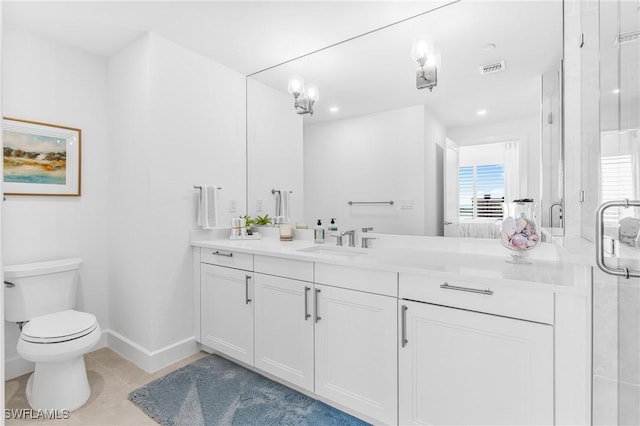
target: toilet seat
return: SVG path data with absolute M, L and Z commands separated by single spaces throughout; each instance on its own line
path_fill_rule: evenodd
M 24 325 L 21 335 L 21 340 L 31 343 L 44 344 L 51 344 L 62 343 L 78 339 L 87 335 L 94 331 L 99 326 L 95 316 L 88 313 L 71 310 L 64 311 L 38 317 L 32 319 Z

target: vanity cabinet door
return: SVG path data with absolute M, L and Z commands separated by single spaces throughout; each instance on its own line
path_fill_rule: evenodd
M 315 354 L 316 360 L 315 383 L 315 393 L 387 424 L 397 424 L 397 298 L 316 284 L 314 293 L 316 298 L 316 333 Z
M 247 364 L 253 365 L 254 348 L 253 319 L 253 273 L 246 271 L 206 264 L 201 264 L 201 343 L 213 349 Z
M 255 367 L 313 392 L 314 378 L 314 352 L 313 284 L 296 280 L 255 273 Z
M 434 305 L 399 300 L 400 330 L 399 371 L 399 424 L 545 425 L 553 423 L 553 327 L 547 325 Z

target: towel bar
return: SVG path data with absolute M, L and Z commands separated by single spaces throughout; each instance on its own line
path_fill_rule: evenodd
M 196 189 L 202 190 L 202 186 L 197 185 L 193 185 L 193 188 Z M 216 189 L 220 190 L 223 188 L 221 187 L 216 187 Z
M 374 204 L 384 204 L 393 205 L 394 203 L 394 201 L 370 201 L 360 202 L 352 201 L 348 201 L 347 205 L 355 205 Z

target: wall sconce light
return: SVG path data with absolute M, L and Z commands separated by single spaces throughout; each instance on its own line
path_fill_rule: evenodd
M 416 72 L 416 85 L 417 89 L 429 88 L 431 92 L 436 85 L 437 87 L 437 71 L 439 59 L 439 54 L 436 54 L 433 49 L 433 43 L 427 39 L 417 39 L 413 41 L 412 52 L 412 57 L 414 61 L 418 63 L 419 67 Z
M 294 98 L 294 108 L 298 114 L 308 114 L 313 115 L 313 106 L 319 98 L 319 92 L 317 86 L 313 84 L 304 85 L 304 80 L 299 76 L 295 75 L 290 77 L 288 84 L 288 91 Z

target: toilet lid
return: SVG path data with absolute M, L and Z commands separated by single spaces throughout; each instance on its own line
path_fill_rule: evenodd
M 22 330 L 21 338 L 27 342 L 40 343 L 59 343 L 79 338 L 92 332 L 97 326 L 96 317 L 92 314 L 70 310 L 42 316 L 34 318 L 25 324 Z

